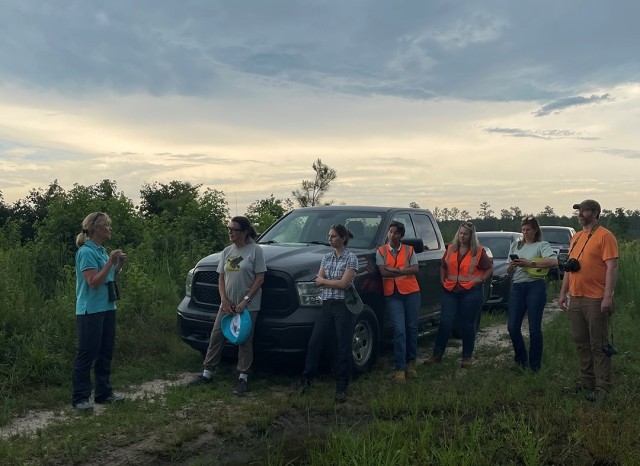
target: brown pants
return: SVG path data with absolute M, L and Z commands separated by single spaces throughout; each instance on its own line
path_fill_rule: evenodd
M 609 314 L 600 310 L 602 299 L 597 298 L 577 297 L 571 296 L 568 311 L 572 338 L 577 350 L 579 359 L 581 383 L 590 388 L 610 391 L 612 384 L 612 367 L 611 358 L 602 353 L 602 348 L 608 344 L 608 330 Z
M 220 362 L 222 355 L 222 350 L 226 340 L 221 329 L 221 320 L 223 313 L 218 311 L 211 334 L 208 349 L 203 364 L 205 369 L 213 371 Z M 245 342 L 238 347 L 238 355 L 237 370 L 242 373 L 246 373 L 250 370 L 253 360 L 253 346 L 252 342 L 254 334 L 255 324 L 259 311 L 250 311 L 252 326 L 250 335 Z

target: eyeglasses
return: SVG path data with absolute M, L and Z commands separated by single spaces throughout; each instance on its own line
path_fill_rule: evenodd
M 535 220 L 534 216 L 529 216 L 523 219 L 527 221 L 531 221 Z
M 469 222 L 464 222 L 461 226 L 466 228 L 468 229 L 475 230 L 475 225 L 473 223 Z
M 243 229 L 239 228 L 227 227 L 227 228 L 230 233 L 233 232 L 240 232 L 244 231 Z

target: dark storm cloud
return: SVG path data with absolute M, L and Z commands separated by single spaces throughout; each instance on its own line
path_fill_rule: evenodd
M 236 93 L 242 95 L 249 85 L 247 80 L 258 79 L 275 86 L 303 85 L 324 90 L 362 95 L 381 94 L 422 100 L 440 96 L 459 98 L 498 100 L 556 99 L 560 106 L 564 95 L 576 95 L 595 86 L 610 86 L 637 78 L 640 68 L 635 52 L 640 46 L 636 20 L 640 15 L 640 2 L 630 0 L 617 2 L 615 9 L 599 0 L 527 3 L 504 1 L 461 4 L 444 1 L 411 0 L 398 2 L 354 0 L 349 2 L 331 1 L 184 1 L 154 0 L 97 2 L 76 0 L 49 4 L 32 0 L 4 0 L 0 20 L 0 81 L 72 94 L 123 93 L 172 94 L 202 96 Z M 567 107 L 547 105 L 538 112 L 553 112 Z M 593 31 L 599 31 L 597 41 L 593 37 Z

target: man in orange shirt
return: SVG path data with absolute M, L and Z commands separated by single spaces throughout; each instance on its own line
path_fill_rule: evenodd
M 612 369 L 608 327 L 610 317 L 613 312 L 613 295 L 617 278 L 618 262 L 618 243 L 613 233 L 598 224 L 601 208 L 597 201 L 588 199 L 572 207 L 577 210 L 578 220 L 584 229 L 573 237 L 569 257 L 565 265 L 565 272 L 558 302 L 561 309 L 568 310 L 572 338 L 576 346 L 580 363 L 580 381 L 575 388 L 588 390 L 587 400 L 594 402 L 611 390 L 612 382 Z

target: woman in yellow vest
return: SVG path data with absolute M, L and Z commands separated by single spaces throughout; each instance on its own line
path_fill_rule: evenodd
M 459 228 L 454 239 L 443 256 L 440 270 L 441 282 L 444 288 L 442 297 L 441 316 L 433 354 L 425 363 L 440 362 L 444 354 L 452 328 L 459 315 L 462 325 L 462 367 L 470 367 L 476 336 L 476 318 L 481 310 L 483 299 L 483 284 L 493 276 L 493 262 L 479 242 L 477 238 L 475 227 L 471 222 L 464 222 Z
M 550 268 L 558 265 L 557 257 L 548 242 L 542 240 L 542 233 L 538 222 L 532 215 L 521 220 L 522 240 L 512 243 L 509 253 L 512 260 L 507 269 L 508 274 L 513 275 L 513 283 L 509 300 L 508 319 L 508 330 L 514 347 L 514 361 L 520 368 L 529 368 L 534 372 L 540 371 L 543 349 L 542 318 L 547 298 L 545 277 Z M 528 354 L 521 328 L 526 313 L 528 318 L 530 346 Z
M 421 298 L 419 285 L 415 276 L 418 272 L 418 262 L 412 246 L 402 244 L 401 240 L 405 233 L 405 226 L 401 222 L 393 221 L 390 225 L 387 234 L 387 244 L 379 247 L 376 257 L 376 263 L 383 278 L 383 289 L 389 317 L 393 325 L 394 332 L 393 337 L 395 366 L 394 371 L 394 381 L 404 381 L 406 376 L 413 378 L 417 377 L 416 366 L 418 327 L 418 314 Z

